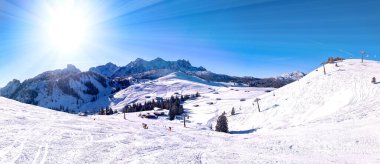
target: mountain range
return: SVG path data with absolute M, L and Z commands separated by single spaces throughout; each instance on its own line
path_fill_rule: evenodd
M 166 61 L 160 58 L 148 61 L 139 58 L 124 66 L 120 67 L 112 63 L 107 64 L 91 68 L 87 71 L 82 72 L 73 65 L 67 65 L 67 68 L 44 72 L 32 78 L 22 82 L 16 79 L 11 81 L 4 87 L 0 89 L 0 96 L 5 97 L 26 103 L 68 112 L 78 112 L 78 109 L 91 108 L 86 110 L 97 110 L 100 108 L 110 106 L 112 102 L 111 97 L 118 92 L 132 85 L 166 76 L 173 73 L 180 72 L 190 77 L 195 77 L 211 83 L 217 83 L 221 85 L 230 86 L 270 87 L 278 88 L 302 78 L 305 74 L 300 72 L 295 72 L 271 78 L 239 77 L 213 73 L 202 67 L 193 67 L 190 62 L 185 60 L 170 61 Z
M 273 87 L 278 88 L 301 78 L 306 74 L 299 72 L 293 72 L 279 76 L 270 78 L 239 77 L 213 73 L 214 72 L 209 71 L 203 67 L 196 67 L 192 66 L 190 62 L 185 60 L 170 61 L 166 61 L 161 58 L 157 58 L 153 60 L 147 61 L 139 58 L 125 66 L 119 67 L 112 63 L 108 63 L 104 65 L 99 66 L 90 68 L 89 71 L 97 73 L 106 77 L 114 78 L 123 77 L 128 77 L 138 79 L 155 79 L 170 74 L 174 72 L 181 72 L 197 77 L 201 78 L 205 80 L 214 82 L 233 83 L 237 85 L 242 85 L 254 87 Z

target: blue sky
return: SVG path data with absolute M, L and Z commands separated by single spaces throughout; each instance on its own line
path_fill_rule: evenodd
M 0 1 L 0 86 L 4 86 L 9 81 L 15 78 L 23 80 L 34 76 L 44 71 L 54 69 L 63 68 L 68 64 L 73 64 L 82 70 L 86 70 L 90 67 L 112 62 L 118 65 L 125 65 L 138 57 L 149 60 L 158 57 L 168 60 L 186 59 L 196 66 L 202 66 L 216 73 L 244 76 L 266 77 L 298 70 L 308 72 L 315 68 L 329 56 L 339 56 L 347 58 L 360 58 L 359 52 L 363 49 L 369 53 L 368 59 L 379 60 L 380 56 L 376 57 L 380 52 L 380 1 L 373 0 L 249 0 L 209 0 L 203 1 L 185 0 L 175 0 L 161 1 L 157 0 L 135 1 L 73 1 L 69 4 L 55 1 L 40 1 Z M 73 7 L 86 17 L 86 31 L 91 31 L 75 51 L 64 52 L 51 45 L 52 40 L 46 39 L 47 33 L 43 26 L 52 22 L 50 18 L 57 20 L 61 18 L 51 17 L 63 6 Z M 68 39 L 70 43 L 76 41 Z

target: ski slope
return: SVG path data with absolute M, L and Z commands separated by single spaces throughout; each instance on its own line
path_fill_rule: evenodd
M 156 79 L 158 80 L 147 81 L 143 83 L 136 84 L 129 87 L 116 93 L 111 100 L 112 103 L 111 106 L 114 109 L 120 110 L 126 105 L 132 103 L 143 103 L 147 101 L 151 101 L 157 97 L 165 98 L 169 98 L 172 96 L 179 96 L 189 94 L 195 94 L 198 92 L 202 95 L 204 95 L 203 98 L 211 97 L 215 100 L 214 92 L 223 92 L 223 95 L 228 99 L 240 99 L 237 97 L 255 97 L 258 95 L 264 94 L 266 90 L 274 90 L 274 88 L 266 88 L 244 87 L 237 87 L 242 89 L 239 93 L 235 90 L 230 90 L 232 85 L 225 84 L 221 83 L 211 82 L 192 76 L 186 74 L 181 72 L 175 72 L 163 77 Z M 208 99 L 202 99 L 202 101 L 206 101 Z M 245 92 L 243 91 L 253 91 L 251 92 Z
M 125 121 L 122 115 L 82 117 L 25 104 L 0 97 L 0 110 L 2 115 L 0 119 L 0 163 L 380 163 L 380 111 L 379 104 L 380 84 L 371 84 L 372 77 L 380 78 L 380 62 L 366 61 L 362 64 L 359 60 L 346 60 L 337 64 L 339 68 L 332 64 L 326 65 L 327 75 L 323 75 L 323 68 L 319 68 L 298 81 L 266 94 L 265 89 L 230 87 L 203 84 L 190 79 L 183 81 L 175 76 L 148 84 L 143 84 L 142 91 L 147 87 L 161 83 L 183 86 L 182 82 L 194 86 L 203 86 L 195 89 L 184 88 L 183 91 L 191 91 L 200 90 L 202 97 L 195 100 L 187 101 L 184 106 L 190 118 L 187 122 L 187 128 L 183 127 L 182 118 L 171 122 L 163 118 L 150 120 L 137 117 L 138 113 L 128 113 Z M 216 118 L 222 111 L 226 111 L 231 134 L 219 133 L 208 129 L 214 127 Z M 261 98 L 260 105 L 262 111 L 258 112 L 257 105 L 253 100 L 257 97 Z M 236 115 L 229 115 L 231 107 L 235 107 Z M 150 128 L 143 129 L 141 123 L 146 123 Z M 215 103 L 211 105 L 206 104 L 211 101 Z M 168 127 L 173 127 L 172 131 L 168 131 Z M 241 102 L 242 97 L 247 100 Z M 127 95 L 134 92 L 125 92 Z M 145 92 L 140 98 L 145 97 Z
M 371 84 L 372 77 L 376 77 L 380 80 L 380 63 L 376 61 L 366 61 L 362 63 L 358 60 L 353 59 L 338 62 L 338 67 L 333 64 L 328 64 L 325 66 L 327 74 L 323 74 L 323 67 L 316 69 L 300 80 L 274 91 L 274 94 L 267 94 L 260 96 L 260 105 L 262 112 L 258 112 L 256 103 L 253 111 L 248 102 L 241 112 L 245 114 L 231 118 L 231 122 L 235 122 L 237 126 L 243 127 L 246 126 L 256 129 L 264 128 L 269 129 L 276 129 L 304 125 L 302 124 L 314 123 L 318 124 L 322 122 L 343 122 L 351 120 L 357 121 L 363 119 L 376 118 L 380 118 L 380 97 L 380 84 Z

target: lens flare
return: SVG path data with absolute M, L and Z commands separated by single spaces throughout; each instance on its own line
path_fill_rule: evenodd
M 73 4 L 69 4 L 56 6 L 52 6 L 46 19 L 44 23 L 44 27 L 42 32 L 45 36 L 46 45 L 60 53 L 70 53 L 76 51 L 84 45 L 89 40 L 90 34 L 90 18 L 86 15 L 85 10 L 81 8 Z

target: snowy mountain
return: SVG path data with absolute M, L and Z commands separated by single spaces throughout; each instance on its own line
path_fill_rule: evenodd
M 190 62 L 185 60 L 170 61 L 166 61 L 161 58 L 157 58 L 153 60 L 147 61 L 139 58 L 134 61 L 123 67 L 118 67 L 114 65 L 109 63 L 105 65 L 89 69 L 92 71 L 107 77 L 132 77 L 138 79 L 156 79 L 170 74 L 178 71 L 194 76 L 201 78 L 208 81 L 217 82 L 230 83 L 234 83 L 241 86 L 264 87 L 274 87 L 278 88 L 290 83 L 303 77 L 305 75 L 300 72 L 290 73 L 287 75 L 280 76 L 275 78 L 263 78 L 263 79 L 251 77 L 242 77 L 232 76 L 221 74 L 217 74 L 207 70 L 203 67 L 196 67 L 192 66 Z
M 52 71 L 48 71 L 36 76 L 21 83 L 17 80 L 10 81 L 7 86 L 1 89 L 1 95 L 18 101 L 58 110 L 69 112 L 77 112 L 85 104 L 89 103 L 94 104 L 98 104 L 94 110 L 98 110 L 98 105 L 107 106 L 109 102 L 108 97 L 116 85 L 112 81 L 112 80 L 92 72 L 82 72 L 73 65 L 69 65 L 64 69 L 60 69 Z
M 287 73 L 273 78 L 277 79 L 286 80 L 291 80 L 295 81 L 300 79 L 304 77 L 306 74 L 302 72 L 298 71 L 294 72 Z
M 111 77 L 114 73 L 120 69 L 121 68 L 116 65 L 112 63 L 107 63 L 107 64 L 95 67 L 90 68 L 89 71 L 97 73 L 106 77 Z
M 184 60 L 170 61 L 166 61 L 160 58 L 156 58 L 156 59 L 150 61 L 146 61 L 142 59 L 139 58 L 125 66 L 120 68 L 119 70 L 115 72 L 114 77 L 127 77 L 129 76 L 141 78 L 156 78 L 164 76 L 170 73 L 179 71 L 186 72 L 204 71 L 205 69 L 202 67 L 193 67 L 190 63 L 189 61 Z M 157 73 L 161 73 L 159 72 L 163 72 L 165 73 L 158 75 L 154 75 Z
M 18 87 L 20 87 L 21 83 L 19 80 L 15 79 L 11 81 L 5 86 L 6 87 L 0 88 L 0 95 L 4 96 L 5 97 L 9 97 L 15 92 Z
M 65 161 L 73 163 L 265 163 L 380 163 L 380 109 L 379 105 L 380 84 L 371 82 L 373 77 L 380 78 L 380 62 L 375 61 L 345 60 L 338 63 L 339 67 L 334 64 L 326 64 L 326 76 L 322 68 L 318 68 L 297 81 L 278 89 L 245 87 L 228 87 L 186 74 L 182 72 L 173 73 L 155 80 L 137 84 L 122 90 L 115 95 L 115 99 L 124 99 L 120 102 L 136 97 L 141 101 L 146 99 L 145 95 L 162 96 L 200 91 L 202 97 L 184 102 L 186 113 L 186 129 L 183 125 L 183 115 L 172 121 L 167 120 L 167 115 L 154 119 L 146 119 L 138 117 L 138 113 L 126 113 L 126 120 L 122 114 L 108 116 L 96 115 L 82 117 L 25 104 L 0 97 L 0 124 L 4 125 L 0 134 L 0 162 L 5 163 L 61 163 Z M 217 118 L 225 111 L 230 133 L 222 133 L 214 131 Z M 234 106 L 236 115 L 231 115 L 230 111 Z M 146 124 L 149 128 L 144 130 L 142 123 Z M 256 98 L 260 99 L 258 104 Z
M 270 87 L 279 88 L 298 80 L 304 77 L 305 75 L 306 74 L 298 71 L 297 72 L 293 72 L 270 78 L 266 78 L 260 79 L 249 77 L 242 78 L 243 80 L 242 84 L 243 83 L 247 83 L 250 85 L 248 86 L 257 87 Z
M 209 71 L 202 67 L 195 67 L 191 65 L 189 61 L 184 60 L 170 61 L 166 61 L 160 58 L 157 58 L 151 61 L 146 61 L 139 58 L 123 67 L 119 67 L 112 63 L 96 67 L 91 68 L 86 72 L 82 72 L 73 65 L 68 65 L 67 68 L 50 71 L 45 72 L 23 82 L 16 80 L 11 81 L 5 87 L 0 89 L 0 95 L 9 98 L 25 103 L 38 105 L 44 107 L 69 112 L 89 111 L 93 112 L 105 107 L 120 103 L 126 97 L 120 97 L 117 92 L 133 84 L 139 85 L 148 81 L 155 83 L 160 78 L 165 79 L 166 76 L 170 76 L 180 79 L 177 88 L 179 90 L 186 88 L 183 84 L 187 84 L 187 80 L 192 80 L 197 79 L 194 86 L 202 84 L 204 89 L 214 85 L 232 86 L 270 87 L 278 88 L 296 80 L 293 74 L 288 77 L 262 79 L 250 77 L 237 77 L 214 73 Z M 173 86 L 167 83 L 166 90 Z M 116 94 L 117 99 L 112 99 L 115 95 Z M 127 103 L 124 100 L 122 104 Z M 172 76 L 174 74 L 179 76 Z M 164 84 L 157 84 L 162 86 Z

